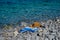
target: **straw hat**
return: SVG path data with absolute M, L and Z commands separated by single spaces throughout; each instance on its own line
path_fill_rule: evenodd
M 29 26 L 33 28 L 36 27 L 42 27 L 42 26 L 39 22 L 35 22 L 31 25 Z

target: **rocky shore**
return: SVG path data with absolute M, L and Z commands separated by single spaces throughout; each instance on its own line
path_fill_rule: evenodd
M 46 27 L 42 28 L 39 28 L 41 29 L 36 32 L 32 33 L 33 32 L 28 32 L 28 31 L 24 33 L 18 33 L 17 31 L 15 32 L 16 29 L 20 29 L 22 28 L 18 26 L 18 28 L 17 26 L 15 30 L 15 28 L 11 28 L 7 31 L 8 30 L 1 30 L 0 33 L 0 40 L 60 40 L 60 19 L 58 19 L 54 20 L 42 21 L 41 22 L 42 25 Z M 14 33 L 14 31 L 17 35 L 15 37 Z M 25 25 L 29 23 L 24 23 Z M 41 32 L 41 30 L 42 30 L 42 31 Z

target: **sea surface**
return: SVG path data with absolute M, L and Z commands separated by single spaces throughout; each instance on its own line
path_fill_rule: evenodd
M 56 17 L 60 17 L 60 1 L 58 0 L 0 0 L 0 24 L 11 23 L 16 23 L 20 21 L 28 21 L 26 20 L 31 21 L 36 21 L 34 20 L 38 21 L 42 20 L 55 19 Z

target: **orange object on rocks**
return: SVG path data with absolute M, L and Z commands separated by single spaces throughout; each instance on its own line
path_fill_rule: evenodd
M 33 28 L 36 27 L 42 27 L 42 26 L 39 22 L 35 22 L 31 25 L 29 26 Z

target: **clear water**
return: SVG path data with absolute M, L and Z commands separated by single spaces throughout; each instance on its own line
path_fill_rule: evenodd
M 40 0 L 42 1 L 36 0 L 25 0 L 27 1 L 23 0 L 0 0 L 0 23 L 17 23 L 19 21 L 23 21 L 21 20 L 25 21 L 30 20 L 36 21 L 35 20 L 39 21 L 42 20 L 54 19 L 55 17 L 59 17 L 60 15 L 60 1 L 56 0 Z

